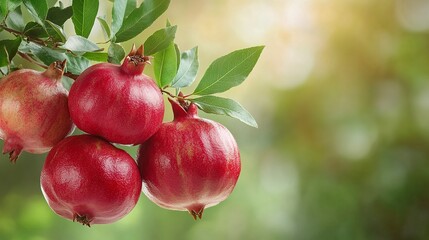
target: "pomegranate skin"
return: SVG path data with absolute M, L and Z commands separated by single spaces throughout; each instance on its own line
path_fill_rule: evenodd
M 204 209 L 215 205 L 224 200 L 229 196 L 236 184 L 241 170 L 240 156 L 236 142 L 232 135 L 225 127 L 218 123 L 210 120 L 199 118 L 197 114 L 197 107 L 192 103 L 186 112 L 175 100 L 168 99 L 172 105 L 174 113 L 174 121 L 163 124 L 156 134 L 140 146 L 138 156 L 138 163 L 143 181 L 143 191 L 148 198 L 161 207 L 173 210 L 188 210 L 194 218 L 201 218 Z
M 11 162 L 16 161 L 21 151 L 24 150 L 31 153 L 43 153 L 48 151 L 57 143 L 73 131 L 74 126 L 70 117 L 68 107 L 68 91 L 61 85 L 61 78 L 66 61 L 52 63 L 45 72 L 39 72 L 28 69 L 24 69 L 13 72 L 2 79 L 0 83 L 0 138 L 4 140 L 4 144 L 3 153 L 9 153 Z
M 52 149 L 48 155 L 42 170 L 40 181 L 43 194 L 47 202 L 54 212 L 67 219 L 80 222 L 85 225 L 112 223 L 122 218 L 132 210 L 138 201 L 141 191 L 141 177 L 136 163 L 129 154 L 98 137 L 89 135 L 68 136 Z
M 94 65 L 84 71 L 72 85 L 69 96 L 69 105 L 71 117 L 76 125 L 82 130 L 91 134 L 100 136 L 111 142 L 123 144 L 138 144 L 143 142 L 156 132 L 162 123 L 164 112 L 164 101 L 160 90 L 151 78 L 141 73 L 147 61 L 141 54 L 141 47 L 136 53 L 134 49 L 121 65 L 107 63 L 102 63 Z M 135 61 L 136 56 L 141 58 Z

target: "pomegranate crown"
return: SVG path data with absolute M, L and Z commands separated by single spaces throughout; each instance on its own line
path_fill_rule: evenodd
M 45 76 L 54 80 L 60 80 L 63 75 L 65 68 L 67 60 L 66 59 L 62 61 L 56 61 L 50 64 L 49 66 L 43 74 Z
M 144 48 L 142 44 L 137 50 L 134 44 L 130 52 L 126 58 L 124 60 L 122 65 L 122 69 L 127 73 L 137 75 L 142 73 L 146 64 L 151 64 L 150 61 L 150 57 L 148 56 L 144 56 Z
M 182 118 L 186 118 L 188 117 L 193 118 L 198 116 L 198 109 L 196 105 L 194 103 L 186 101 L 182 98 L 182 93 L 179 93 L 179 97 L 177 101 L 171 98 L 167 98 L 171 104 L 173 111 L 175 120 Z

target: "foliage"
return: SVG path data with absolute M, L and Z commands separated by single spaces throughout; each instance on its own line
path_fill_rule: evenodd
M 74 0 L 71 6 L 65 6 L 60 2 L 51 7 L 46 0 L 4 0 L 0 6 L 0 29 L 11 33 L 16 39 L 0 41 L 0 65 L 3 76 L 17 68 L 14 64 L 14 57 L 20 57 L 30 61 L 36 65 L 45 68 L 53 61 L 67 59 L 67 68 L 63 82 L 68 86 L 72 84 L 70 78 L 76 79 L 80 73 L 90 66 L 92 61 L 119 64 L 125 56 L 125 51 L 120 43 L 131 40 L 153 24 L 168 8 L 171 0 L 145 0 L 138 7 L 135 0 L 113 1 L 112 14 L 112 20 L 109 24 L 103 17 L 97 16 L 99 5 L 99 0 Z M 197 48 L 181 52 L 174 42 L 177 26 L 173 26 L 168 22 L 166 27 L 156 31 L 144 41 L 145 55 L 151 55 L 155 58 L 153 62 L 155 81 L 162 90 L 171 97 L 184 99 L 196 95 L 210 95 L 223 92 L 243 82 L 255 65 L 264 47 L 257 47 L 239 50 L 218 59 L 209 67 L 193 93 L 186 96 L 177 96 L 181 88 L 189 87 L 195 80 L 199 64 L 198 59 Z M 233 100 L 219 101 L 220 98 L 204 98 L 206 105 L 201 100 L 187 99 L 197 104 L 200 109 L 209 113 L 224 114 L 238 119 L 254 127 L 257 126 L 255 120 L 246 110 Z M 90 35 L 97 18 L 100 23 L 110 47 L 106 51 L 90 40 Z M 64 24 L 68 19 L 72 20 L 76 35 L 67 36 L 64 30 Z M 34 18 L 29 21 L 24 20 L 22 11 L 27 11 Z M 175 89 L 176 96 L 167 91 L 169 87 Z M 216 100 L 208 109 L 207 101 Z

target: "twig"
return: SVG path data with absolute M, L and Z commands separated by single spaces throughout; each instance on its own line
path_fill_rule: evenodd
M 175 96 L 169 92 L 164 90 L 165 89 L 160 89 L 162 93 L 164 93 L 171 97 L 172 98 L 177 98 L 177 96 Z
M 47 66 L 40 63 L 36 61 L 27 54 L 20 52 L 17 53 L 24 59 L 36 65 L 45 69 L 49 68 Z M 74 80 L 76 80 L 78 77 L 78 75 L 76 75 L 70 72 L 64 72 L 64 74 L 63 75 L 68 77 Z
M 49 68 L 47 66 L 40 63 L 36 61 L 27 54 L 23 53 L 18 51 L 19 56 L 20 56 L 24 59 L 36 65 L 45 69 Z
M 6 31 L 15 35 L 18 35 L 22 37 L 27 39 L 29 41 L 36 43 L 40 45 L 47 46 L 47 43 L 42 39 L 36 38 L 32 38 L 27 36 L 23 33 L 19 31 L 9 28 L 6 26 L 2 24 L 0 24 L 0 28 L 1 28 Z

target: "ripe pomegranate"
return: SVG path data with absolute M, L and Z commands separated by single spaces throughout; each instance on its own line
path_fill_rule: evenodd
M 230 132 L 223 126 L 217 122 L 197 117 L 197 106 L 193 104 L 188 105 L 183 101 L 179 103 L 169 98 L 174 114 L 174 121 L 163 124 L 156 134 L 139 147 L 138 162 L 143 181 L 143 191 L 150 200 L 164 208 L 174 210 L 188 210 L 194 218 L 201 217 L 205 208 L 213 206 L 226 199 L 232 191 L 238 179 L 241 170 L 240 156 L 236 142 Z
M 95 136 L 87 135 L 69 136 L 63 140 L 49 152 L 42 170 L 40 182 L 43 194 L 50 207 L 60 216 L 87 225 L 112 223 L 124 217 L 134 208 L 140 196 L 142 183 L 139 171 L 136 163 L 130 155 L 124 151 L 115 147 L 105 140 Z
M 70 91 L 69 102 L 70 113 L 73 121 L 81 130 L 91 134 L 100 136 L 111 142 L 125 144 L 138 144 L 143 142 L 156 132 L 162 123 L 164 112 L 164 104 L 162 95 L 160 90 L 149 76 L 142 74 L 145 65 L 149 62 L 149 58 L 143 55 L 143 45 L 137 50 L 133 49 L 125 59 L 122 65 L 118 65 L 109 63 L 102 63 L 94 65 L 85 70 L 73 84 Z
M 65 60 L 62 62 L 55 62 L 51 64 L 45 72 L 38 72 L 34 70 L 26 69 L 19 70 L 11 73 L 2 79 L 0 83 L 0 138 L 4 140 L 3 154 L 8 153 L 11 161 L 15 162 L 22 150 L 32 153 L 43 153 L 49 151 L 53 146 L 72 132 L 74 127 L 69 114 L 68 105 L 68 91 L 61 85 L 61 79 L 66 62 Z

